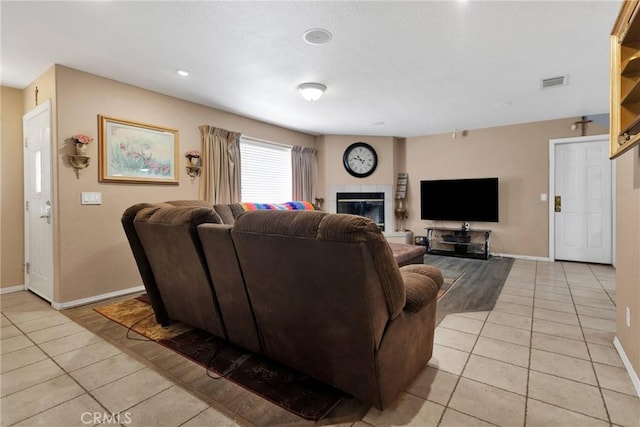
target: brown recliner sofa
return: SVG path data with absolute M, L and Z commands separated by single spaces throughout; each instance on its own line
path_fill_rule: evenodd
M 233 214 L 234 226 L 222 224 L 221 215 L 203 202 L 191 203 L 184 201 L 149 205 L 136 205 L 125 212 L 123 223 L 157 318 L 184 321 L 252 351 L 260 353 L 383 408 L 397 396 L 426 364 L 432 353 L 437 292 L 442 283 L 442 275 L 436 268 L 423 265 L 412 265 L 399 268 L 390 248 L 377 226 L 367 218 L 314 211 L 259 211 Z M 156 294 L 155 306 L 150 291 Z
M 288 212 L 287 211 L 246 212 L 238 217 L 231 232 L 265 355 L 347 392 L 382 409 L 388 406 L 410 383 L 432 356 L 437 294 L 443 278 L 438 269 L 425 265 L 411 265 L 399 268 L 384 237 L 374 222 L 362 217 L 313 211 Z

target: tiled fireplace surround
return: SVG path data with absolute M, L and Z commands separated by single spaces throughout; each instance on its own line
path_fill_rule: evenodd
M 395 223 L 396 221 L 394 213 L 394 202 L 393 185 L 352 185 L 339 185 L 333 184 L 328 186 L 328 193 L 329 195 L 327 207 L 328 212 L 335 213 L 337 212 L 337 192 L 354 192 L 361 193 L 380 192 L 384 193 L 385 234 L 393 233 L 396 228 Z

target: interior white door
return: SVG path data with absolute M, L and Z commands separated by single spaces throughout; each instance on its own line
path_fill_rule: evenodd
M 24 154 L 24 187 L 25 209 L 25 282 L 27 289 L 49 301 L 53 301 L 53 213 L 51 183 L 51 101 L 47 101 L 23 116 Z
M 609 147 L 609 140 L 605 138 L 591 141 L 562 143 L 555 146 L 555 198 L 554 202 L 555 208 L 555 258 L 561 260 L 610 264 L 612 260 L 612 173 L 611 162 L 608 157 Z

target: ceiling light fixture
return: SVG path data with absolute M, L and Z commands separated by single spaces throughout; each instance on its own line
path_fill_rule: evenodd
M 309 44 L 314 45 L 320 45 L 328 43 L 332 39 L 332 35 L 327 29 L 313 28 L 315 29 L 310 29 L 306 31 L 303 35 L 303 39 Z
M 184 69 L 179 69 L 175 71 L 177 72 L 177 74 L 183 77 L 186 77 L 190 75 L 190 72 L 188 70 Z
M 298 90 L 303 98 L 308 101 L 313 102 L 318 100 L 323 94 L 327 88 L 325 85 L 318 83 L 307 82 L 309 83 L 303 83 L 298 86 Z

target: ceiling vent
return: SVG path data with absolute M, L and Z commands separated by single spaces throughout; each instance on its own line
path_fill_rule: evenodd
M 562 86 L 566 86 L 568 83 L 568 77 L 567 75 L 563 75 L 561 76 L 554 77 L 543 79 L 541 81 L 541 89 L 543 89 Z

